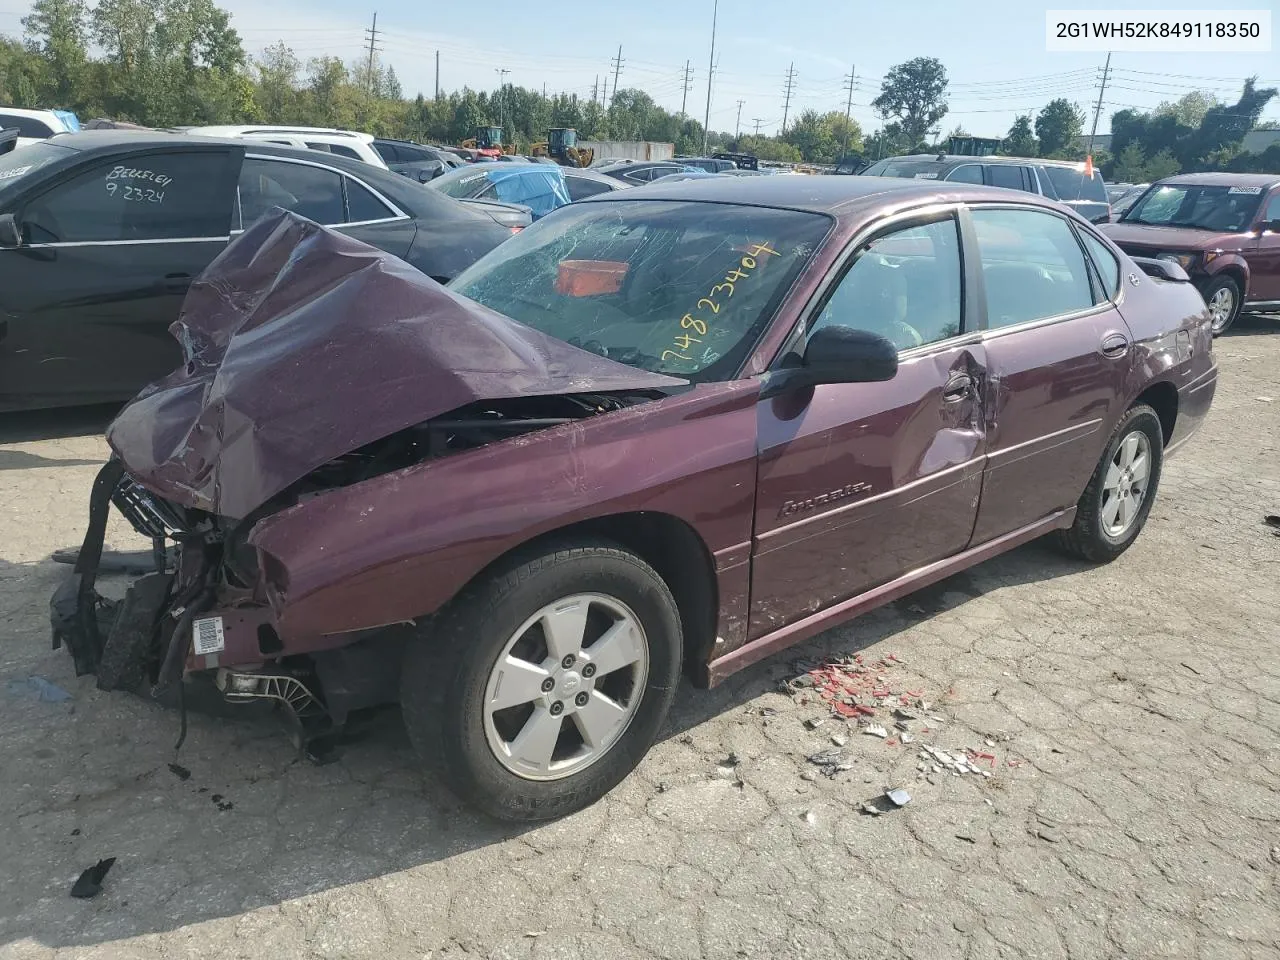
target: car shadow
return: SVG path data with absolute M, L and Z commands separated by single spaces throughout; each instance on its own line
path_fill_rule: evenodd
M 0 471 L 41 468 L 95 465 L 100 465 L 102 460 L 68 459 L 52 458 L 15 450 L 0 450 Z
M 120 409 L 120 404 L 97 405 L 0 414 L 0 444 L 101 435 Z
M 495 844 L 521 837 L 537 852 L 541 837 L 604 816 L 603 803 L 550 826 L 503 825 L 472 811 L 439 784 L 421 775 L 396 709 L 374 713 L 356 726 L 328 764 L 318 765 L 297 755 L 271 716 L 220 719 L 192 713 L 183 749 L 173 750 L 180 723 L 176 712 L 128 694 L 99 692 L 92 677 L 75 678 L 67 654 L 27 644 L 0 663 L 0 763 L 7 785 L 0 799 L 0 818 L 21 827 L 0 840 L 7 877 L 0 877 L 0 946 L 29 939 L 51 948 L 97 944 L 166 931 L 358 882 L 393 882 L 402 870 L 459 857 L 482 856 Z M 791 661 L 848 655 L 883 643 L 914 624 L 1007 585 L 1060 578 L 1085 567 L 1035 542 L 914 594 L 754 665 L 707 692 L 682 684 L 659 741 L 678 737 L 715 716 L 751 701 L 795 673 Z M 38 564 L 0 564 L 0 609 L 20 609 L 11 621 L 25 633 L 47 629 L 47 597 L 68 569 L 45 559 Z M 97 899 L 71 900 L 68 892 L 77 874 L 106 856 L 118 858 Z M 38 700 L 28 676 L 46 678 L 72 694 L 71 702 Z M 115 575 L 107 589 L 117 595 L 125 580 Z M 618 790 L 647 789 L 640 777 Z
M 1274 336 L 1280 335 L 1280 314 L 1241 314 L 1232 325 L 1222 336 L 1226 338 L 1233 337 Z

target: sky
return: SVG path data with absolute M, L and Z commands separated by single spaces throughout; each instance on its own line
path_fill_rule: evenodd
M 711 129 L 733 131 L 774 133 L 782 126 L 787 72 L 795 65 L 790 117 L 804 109 L 845 110 L 847 75 L 855 73 L 852 114 L 868 133 L 881 124 L 870 104 L 891 66 L 919 55 L 940 58 L 948 71 L 950 111 L 940 125 L 943 134 L 958 125 L 978 136 L 1003 136 L 1019 113 L 1035 112 L 1054 97 L 1066 97 L 1093 114 L 1105 53 L 1045 52 L 1045 9 L 1205 9 L 1207 2 L 1124 0 L 1055 0 L 1004 6 L 963 4 L 948 0 L 881 0 L 792 5 L 781 0 L 719 0 L 710 113 Z M 620 87 L 640 87 L 672 111 L 681 109 L 686 62 L 692 72 L 686 110 L 700 121 L 706 111 L 713 0 L 588 0 L 578 3 L 532 3 L 527 0 L 427 3 L 416 0 L 368 0 L 365 8 L 346 0 L 218 0 L 229 11 L 250 55 L 277 41 L 285 41 L 301 59 L 333 54 L 348 60 L 368 55 L 367 33 L 376 12 L 380 56 L 396 70 L 407 96 L 433 93 L 438 50 L 441 88 L 497 89 L 501 74 L 508 83 L 589 97 L 596 82 L 613 87 L 613 61 L 621 44 Z M 1115 53 L 1097 132 L 1107 133 L 1110 113 L 1126 107 L 1147 109 L 1200 88 L 1233 103 L 1246 76 L 1257 75 L 1263 85 L 1280 86 L 1280 37 L 1268 53 Z M 0 33 L 17 34 L 28 5 L 22 0 L 0 0 Z M 1280 32 L 1278 0 L 1231 0 L 1231 9 L 1273 9 L 1273 30 Z M 1273 101 L 1262 118 L 1280 121 L 1280 102 Z

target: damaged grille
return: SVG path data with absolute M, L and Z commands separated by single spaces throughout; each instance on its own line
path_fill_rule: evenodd
M 123 474 L 112 495 L 112 502 L 137 532 L 155 541 L 171 538 L 178 534 L 189 533 L 189 528 L 186 518 L 180 509 L 159 498 L 155 497 L 135 482 L 128 474 Z

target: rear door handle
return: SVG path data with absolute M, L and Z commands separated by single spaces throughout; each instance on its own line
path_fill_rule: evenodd
M 1129 339 L 1122 334 L 1115 333 L 1107 336 L 1102 340 L 1100 349 L 1103 355 L 1112 358 L 1118 358 L 1123 356 L 1127 351 L 1129 347 Z
M 973 386 L 973 379 L 968 374 L 957 374 L 948 380 L 943 389 L 943 400 L 949 402 L 953 402 L 963 399 L 970 394 Z

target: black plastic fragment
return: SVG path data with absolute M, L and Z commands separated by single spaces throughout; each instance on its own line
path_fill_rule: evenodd
M 191 776 L 190 770 L 176 763 L 171 762 L 167 764 L 169 770 L 182 781 L 188 780 Z
M 74 884 L 70 892 L 71 897 L 85 899 L 92 898 L 101 892 L 104 878 L 117 860 L 113 856 L 99 861 L 93 866 L 84 870 Z

